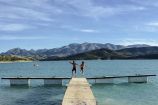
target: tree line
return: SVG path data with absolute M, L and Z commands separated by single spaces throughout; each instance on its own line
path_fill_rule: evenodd
M 31 59 L 23 57 L 16 56 L 8 55 L 0 55 L 0 61 L 18 61 L 22 60 L 26 61 L 31 60 Z

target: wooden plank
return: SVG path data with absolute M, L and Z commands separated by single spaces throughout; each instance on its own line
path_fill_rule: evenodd
M 70 81 L 64 96 L 63 100 L 62 105 L 96 105 L 96 100 L 93 94 L 89 84 L 86 79 L 87 78 L 72 78 Z

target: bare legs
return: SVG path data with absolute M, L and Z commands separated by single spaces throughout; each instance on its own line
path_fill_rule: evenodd
M 75 76 L 76 78 L 76 70 L 72 70 L 72 77 Z M 74 73 L 75 71 L 75 75 Z
M 82 75 L 84 75 L 83 70 L 84 69 L 79 70 L 81 71 Z

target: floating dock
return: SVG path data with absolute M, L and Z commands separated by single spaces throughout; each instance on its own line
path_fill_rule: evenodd
M 96 105 L 96 100 L 94 96 L 90 87 L 90 85 L 86 79 L 87 78 L 72 78 L 69 83 L 63 99 L 62 105 Z
M 30 83 L 30 80 L 35 79 L 45 80 L 44 81 L 44 85 L 62 85 L 63 82 L 61 81 L 65 80 L 69 80 L 72 78 L 70 77 L 4 77 L 0 79 L 10 80 L 10 84 L 11 86 L 18 85 L 28 85 L 29 87 Z M 148 77 L 153 76 L 157 76 L 155 75 L 132 75 L 130 76 L 110 76 L 94 77 L 89 77 L 85 78 L 88 80 L 92 80 L 94 82 L 91 84 L 99 84 L 114 83 L 114 79 L 123 78 L 127 79 L 128 83 L 147 83 L 148 79 Z
M 10 86 L 17 86 L 24 85 L 22 86 L 26 85 L 24 86 L 30 86 L 30 80 L 34 80 L 32 79 L 39 80 L 43 80 L 44 81 L 44 85 L 62 85 L 62 80 L 69 80 L 72 78 L 70 77 L 23 77 L 19 76 L 21 77 L 4 77 L 0 79 L 9 80 L 10 82 Z

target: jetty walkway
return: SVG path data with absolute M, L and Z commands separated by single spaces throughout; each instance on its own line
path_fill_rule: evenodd
M 96 100 L 90 87 L 90 85 L 87 80 L 86 78 L 72 78 L 69 83 L 63 99 L 62 105 L 96 105 Z

